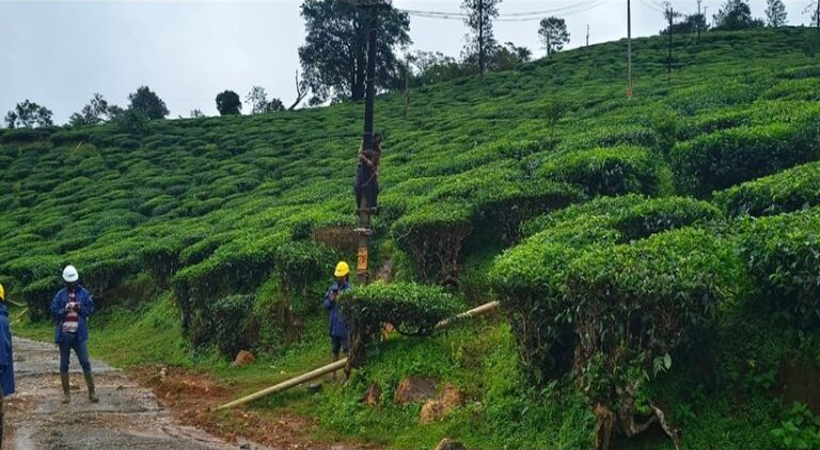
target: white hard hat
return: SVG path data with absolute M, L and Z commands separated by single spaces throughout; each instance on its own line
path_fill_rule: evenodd
M 79 280 L 79 275 L 77 269 L 72 265 L 67 265 L 63 271 L 62 278 L 67 282 L 75 282 Z

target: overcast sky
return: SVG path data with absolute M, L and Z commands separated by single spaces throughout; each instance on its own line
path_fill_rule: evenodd
M 56 123 L 64 123 L 98 91 L 112 103 L 126 106 L 128 94 L 144 84 L 159 94 L 169 107 L 172 117 L 188 116 L 192 109 L 199 108 L 208 115 L 216 115 L 215 96 L 226 88 L 236 91 L 243 99 L 252 86 L 259 85 L 288 105 L 295 98 L 294 75 L 299 66 L 297 50 L 304 40 L 304 27 L 297 0 L 261 1 L 88 1 L 24 1 L 12 2 L 0 0 L 0 118 L 18 102 L 27 98 L 51 109 Z M 626 0 L 607 0 L 598 7 L 569 15 L 555 14 L 566 18 L 571 37 L 570 48 L 585 44 L 587 23 L 590 27 L 590 42 L 595 43 L 619 39 L 626 36 Z M 410 31 L 413 43 L 409 50 L 439 51 L 457 57 L 464 43 L 465 26 L 459 21 L 412 17 Z M 537 37 L 538 21 L 524 22 L 497 22 L 494 26 L 496 40 L 530 47 L 539 58 L 543 53 Z M 633 0 L 633 32 L 637 37 L 655 34 L 664 26 L 662 16 L 650 7 L 656 5 L 656 0 Z M 584 3 L 560 0 L 505 0 L 500 7 L 501 14 L 554 10 Z M 393 5 L 404 9 L 457 12 L 460 1 L 395 0 Z M 785 0 L 790 24 L 809 23 L 810 17 L 801 13 L 811 0 Z M 696 0 L 672 1 L 673 6 L 685 13 L 696 12 Z M 709 18 L 718 10 L 722 0 L 705 0 L 703 5 Z M 753 0 L 751 4 L 755 16 L 763 16 L 766 0 Z

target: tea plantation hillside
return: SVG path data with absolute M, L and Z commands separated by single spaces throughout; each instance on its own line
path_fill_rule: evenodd
M 318 417 L 321 429 L 398 448 L 430 448 L 444 436 L 462 439 L 469 448 L 661 448 L 724 449 L 820 448 L 820 239 L 820 75 L 814 30 L 788 28 L 677 37 L 674 73 L 667 79 L 665 37 L 635 41 L 635 98 L 625 99 L 625 40 L 570 51 L 505 72 L 460 79 L 412 91 L 406 118 L 403 95 L 383 95 L 376 100 L 376 124 L 386 135 L 371 265 L 394 284 L 359 288 L 345 309 L 357 329 L 357 355 L 364 364 L 347 383 L 311 396 L 301 390 L 253 404 L 253 411 L 290 411 Z M 0 130 L 1 280 L 13 298 L 26 301 L 33 324 L 44 319 L 63 264 L 76 264 L 101 311 L 102 346 L 120 364 L 166 363 L 204 366 L 214 352 L 229 358 L 246 347 L 292 375 L 328 359 L 321 299 L 337 259 L 355 259 L 353 177 L 360 140 L 363 105 L 346 103 L 324 108 L 241 117 L 149 121 L 148 126 Z M 418 426 L 420 405 L 396 406 L 391 400 L 400 379 L 419 374 L 459 387 L 467 400 L 433 424 Z M 424 340 L 393 336 L 379 343 L 379 323 L 392 322 L 404 330 L 429 331 L 439 318 L 495 298 L 503 305 L 499 317 L 462 324 Z M 374 382 L 384 392 L 375 410 L 359 401 Z M 216 371 L 239 382 L 252 376 Z M 285 377 L 265 371 L 267 384 Z M 430 286 L 446 282 L 452 293 Z

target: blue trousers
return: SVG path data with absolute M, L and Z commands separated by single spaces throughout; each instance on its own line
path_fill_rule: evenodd
M 79 342 L 76 333 L 63 333 L 59 344 L 60 354 L 60 373 L 67 373 L 69 369 L 70 351 L 73 349 L 79 360 L 81 366 L 84 373 L 91 373 L 91 369 L 86 342 Z

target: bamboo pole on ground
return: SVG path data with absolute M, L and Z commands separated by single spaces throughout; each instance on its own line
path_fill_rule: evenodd
M 337 370 L 344 368 L 347 362 L 347 357 L 340 360 L 299 376 L 285 381 L 265 389 L 217 407 L 216 410 L 232 408 L 275 393 L 283 391 L 304 383 L 310 381 Z
M 281 392 L 313 380 L 340 369 L 344 368 L 347 362 L 347 357 L 331 364 L 319 368 L 299 376 L 287 380 L 265 389 L 217 407 L 216 410 L 221 410 L 231 408 L 242 405 L 266 396 Z M 435 327 L 436 330 L 446 327 L 456 321 L 468 318 L 476 317 L 494 310 L 499 307 L 499 301 L 494 301 L 459 314 L 453 318 L 440 321 Z

